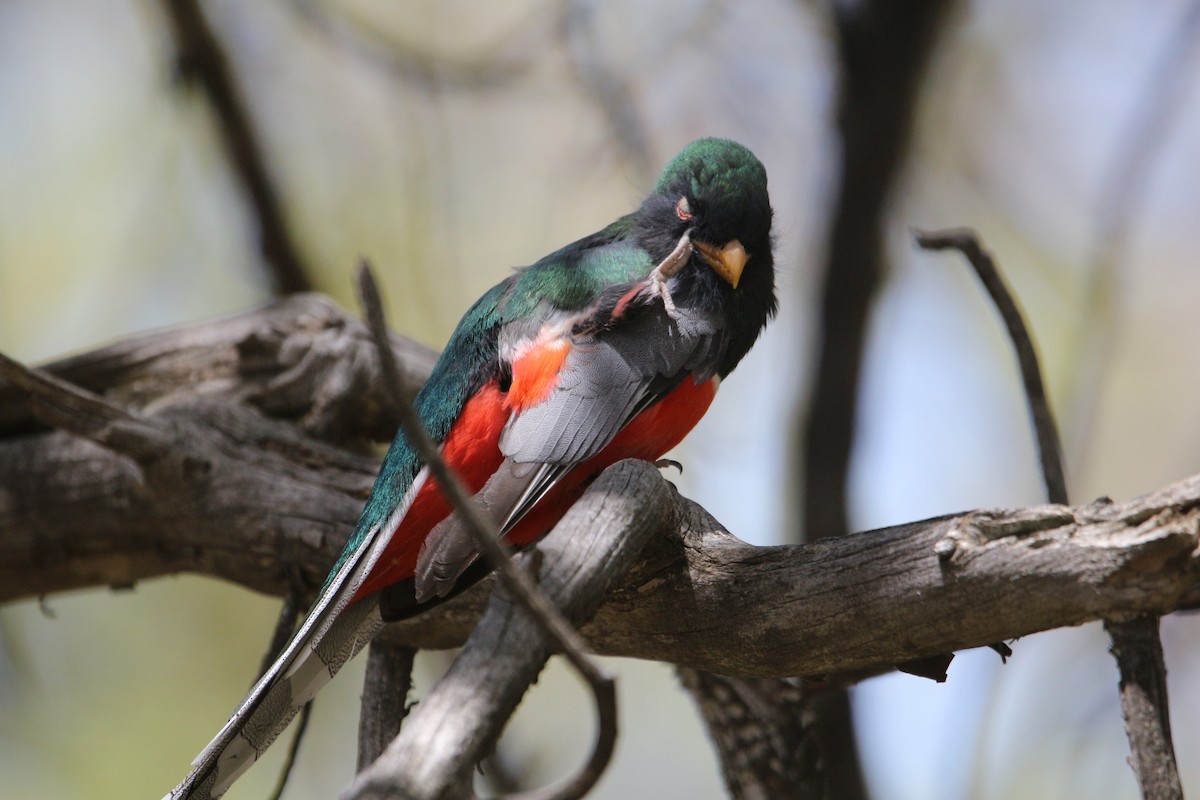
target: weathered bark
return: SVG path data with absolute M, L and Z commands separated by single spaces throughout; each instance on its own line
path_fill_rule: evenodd
M 380 388 L 378 359 L 364 325 L 318 295 L 300 295 L 236 317 L 138 336 L 46 366 L 43 370 L 133 414 L 160 440 L 148 450 L 134 454 L 118 437 L 106 446 L 97 445 L 85 414 L 38 407 L 31 394 L 0 379 L 0 601 L 95 585 L 127 586 L 146 578 L 187 570 L 225 578 L 259 591 L 282 594 L 298 581 L 310 591 L 319 585 L 353 525 L 373 479 L 378 461 L 366 455 L 368 442 L 390 438 L 396 427 L 391 404 Z M 422 381 L 432 367 L 434 352 L 398 336 L 393 341 L 413 379 Z
M 130 409 L 147 409 L 198 397 L 251 407 L 268 416 L 291 422 L 311 436 L 345 446 L 348 440 L 389 440 L 397 429 L 392 404 L 385 396 L 376 353 L 365 325 L 320 294 L 300 294 L 233 317 L 137 335 L 42 367 L 44 371 Z M 43 429 L 27 406 L 26 394 L 0 379 L 0 442 Z M 431 370 L 438 353 L 398 334 L 392 343 L 412 382 L 422 383 Z
M 1128 613 L 1162 613 L 1199 602 L 1200 475 L 1126 504 L 1095 504 L 1074 509 L 1049 505 L 1016 511 L 980 511 L 889 528 L 810 545 L 755 547 L 736 540 L 695 503 L 679 497 L 681 526 L 656 542 L 621 588 L 613 592 L 583 635 L 599 653 L 655 659 L 729 675 L 753 676 L 820 675 L 873 669 L 940 652 L 980 646 L 1040 631 Z M 481 608 L 481 596 L 468 594 L 454 604 L 398 625 L 397 635 L 421 647 L 450 647 L 462 641 Z M 644 490 L 635 486 L 627 499 L 634 503 Z
M 318 441 L 296 426 L 236 402 L 249 396 L 262 409 L 277 408 L 267 387 L 324 386 L 330 399 L 341 379 L 360 386 L 374 360 L 365 332 L 326 303 L 309 297 L 228 321 L 139 339 L 55 366 L 53 372 L 96 379 L 109 396 L 137 409 L 137 423 L 159 437 L 150 449 L 123 446 L 119 435 L 99 445 L 62 431 L 38 431 L 13 408 L 19 394 L 10 387 L 0 392 L 0 413 L 20 423 L 0 437 L 0 600 L 11 600 L 89 586 L 120 585 L 183 570 L 211 575 L 280 595 L 299 580 L 310 589 L 318 585 L 355 521 L 377 465 L 373 459 Z M 1200 510 L 1200 476 L 1129 503 L 975 513 L 916 523 L 809 545 L 755 547 L 735 539 L 698 505 L 673 493 L 663 502 L 660 477 L 642 473 L 621 500 L 633 509 L 670 501 L 677 524 L 665 529 L 583 632 L 598 653 L 656 659 L 733 676 L 819 675 L 879 667 L 1085 621 L 1137 613 L 1163 613 L 1200 602 L 1196 549 Z M 393 626 L 398 640 L 423 649 L 460 646 L 482 611 L 489 589 L 485 586 L 415 620 Z M 356 425 L 321 423 L 316 430 L 376 428 L 365 409 L 386 405 L 357 398 L 350 405 L 328 400 L 322 407 L 356 415 Z M 288 416 L 298 420 L 329 419 L 323 411 L 288 404 Z M 305 354 L 286 344 L 307 336 L 318 352 Z M 245 345 L 273 337 L 277 346 L 260 351 Z M 244 358 L 250 350 L 257 368 L 248 371 Z M 265 350 L 287 358 L 267 364 Z
M 1105 627 L 1112 640 L 1112 651 L 1120 672 L 1120 689 L 1122 712 L 1131 749 L 1130 762 L 1145 800 L 1182 800 L 1183 793 L 1176 761 L 1168 711 L 1166 673 L 1159 633 L 1159 621 L 1156 615 L 1144 615 L 1105 622 Z
M 413 663 L 416 654 L 413 648 L 393 642 L 385 632 L 374 638 L 369 647 L 360 711 L 358 743 L 358 771 L 362 770 L 375 761 L 400 731 L 401 725 L 409 710 L 408 695 L 411 688 Z
M 92 586 L 127 586 L 149 577 L 186 571 L 223 577 L 259 591 L 302 594 L 315 590 L 354 524 L 378 463 L 365 452 L 369 440 L 390 434 L 390 402 L 377 389 L 377 356 L 361 325 L 318 297 L 305 296 L 221 322 L 143 336 L 31 372 L 0 356 L 0 457 L 0 601 Z M 540 546 L 551 568 L 570 567 L 558 585 L 562 601 L 587 583 L 570 577 L 598 569 L 616 582 L 582 633 L 596 652 L 659 660 L 719 675 L 727 701 L 707 715 L 755 713 L 751 705 L 778 698 L 760 678 L 861 674 L 918 658 L 1092 620 L 1159 614 L 1200 604 L 1200 475 L 1131 502 L 966 513 L 802 546 L 755 547 L 740 541 L 645 465 L 624 464 L 609 471 Z M 483 756 L 548 652 L 532 645 L 515 653 L 486 637 L 469 644 L 459 675 L 479 677 L 486 662 L 488 689 L 468 706 L 455 700 L 466 735 L 442 754 L 444 792 L 464 788 L 464 766 Z M 462 645 L 486 608 L 491 580 L 440 608 L 390 628 L 386 635 L 395 646 L 442 648 Z M 760 726 L 761 737 L 731 737 L 724 745 L 726 771 L 742 768 L 746 791 L 797 776 L 768 772 L 775 728 Z M 426 745 L 409 741 L 402 752 L 422 754 L 379 767 L 380 786 L 408 785 L 412 763 L 427 763 Z M 466 683 L 453 682 L 426 700 L 433 719 Z M 634 568 L 604 573 L 614 547 Z M 612 523 L 598 526 L 598 507 Z
M 695 699 L 720 758 L 724 781 L 731 797 L 741 800 L 771 800 L 775 798 L 793 797 L 809 799 L 826 797 L 826 776 L 822 768 L 820 747 L 812 727 L 815 715 L 806 708 L 807 703 L 801 679 L 736 678 L 680 667 L 679 678 Z

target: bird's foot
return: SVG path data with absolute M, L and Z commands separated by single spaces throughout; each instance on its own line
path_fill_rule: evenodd
M 666 282 L 672 277 L 688 262 L 691 257 L 693 249 L 690 239 L 690 232 L 685 231 L 680 238 L 676 246 L 668 256 L 652 270 L 648 277 L 650 284 L 650 292 L 651 296 L 661 297 L 668 315 L 674 319 L 679 319 L 680 315 L 674 303 Z
M 649 292 L 652 297 L 661 297 L 666 311 L 670 318 L 677 320 L 681 317 L 674 303 L 667 284 L 667 277 L 660 273 L 658 267 L 650 274 L 650 288 Z
M 663 458 L 664 459 L 659 459 L 654 462 L 655 466 L 659 469 L 664 469 L 672 467 L 678 471 L 681 476 L 682 472 L 682 464 L 676 460 Z

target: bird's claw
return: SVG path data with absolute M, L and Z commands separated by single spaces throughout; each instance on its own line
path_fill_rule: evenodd
M 670 318 L 677 320 L 681 317 L 674 303 L 673 299 L 667 286 L 667 278 L 657 268 L 650 274 L 650 295 L 653 297 L 661 297 L 666 311 Z
M 662 458 L 655 461 L 654 463 L 657 469 L 664 469 L 672 467 L 675 468 L 682 476 L 682 464 L 678 461 L 671 459 Z
M 665 309 L 670 317 L 677 320 L 681 316 L 676 307 L 667 285 L 668 279 L 672 277 L 690 260 L 693 249 L 690 239 L 690 232 L 685 230 L 673 251 L 654 268 L 648 277 L 650 284 L 650 295 L 662 298 Z

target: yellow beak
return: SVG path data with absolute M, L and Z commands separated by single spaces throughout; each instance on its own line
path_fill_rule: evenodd
M 720 248 L 698 241 L 693 244 L 706 262 L 718 275 L 736 289 L 746 263 L 750 257 L 745 251 L 739 240 L 732 239 Z

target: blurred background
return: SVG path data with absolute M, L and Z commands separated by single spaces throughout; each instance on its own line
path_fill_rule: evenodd
M 358 0 L 207 0 L 198 7 L 224 57 L 290 244 L 263 257 L 261 211 L 230 154 L 229 127 L 178 31 L 179 0 L 8 0 L 0 4 L 0 351 L 31 363 L 90 348 L 124 334 L 242 311 L 301 281 L 354 309 L 350 277 L 359 255 L 375 261 L 397 330 L 437 348 L 472 301 L 516 265 L 525 264 L 635 208 L 668 157 L 694 137 L 720 134 L 746 143 L 767 165 L 775 211 L 780 314 L 676 456 L 686 467 L 677 483 L 740 537 L 759 544 L 794 541 L 804 527 L 802 438 L 822 350 L 822 300 L 843 165 L 838 109 L 850 63 L 871 66 L 875 48 L 847 48 L 846 16 L 880 4 L 726 0 L 453 2 Z M 911 114 L 873 134 L 900 143 L 898 168 L 881 193 L 883 275 L 869 307 L 849 450 L 848 528 L 861 530 L 964 509 L 1035 504 L 1044 498 L 1013 358 L 994 312 L 959 258 L 916 251 L 910 230 L 972 225 L 995 255 L 1030 319 L 1065 439 L 1072 499 L 1130 498 L 1200 470 L 1200 350 L 1196 338 L 1200 280 L 1200 5 L 1195 2 L 967 0 L 939 3 L 929 35 L 919 37 Z M 172 786 L 247 689 L 270 637 L 279 601 L 187 576 L 0 608 L 0 798 L 158 798 Z M 1135 798 L 1107 637 L 1091 625 L 1023 638 L 1006 666 L 989 650 L 959 654 L 944 685 L 897 673 L 865 682 L 850 693 L 863 772 L 871 798 Z M 720 772 L 697 715 L 667 665 L 616 661 L 623 716 L 618 756 L 593 797 L 721 797 Z M 575 769 L 591 744 L 590 700 L 569 673 L 553 665 L 530 694 L 500 747 L 507 768 L 538 785 Z M 361 659 L 321 694 L 286 799 L 333 798 L 353 774 Z M 1200 792 L 1200 629 L 1193 617 L 1163 620 L 1176 746 L 1185 788 Z M 275 784 L 280 746 L 227 796 L 259 799 Z M 433 680 L 444 656 L 422 660 L 417 689 Z

